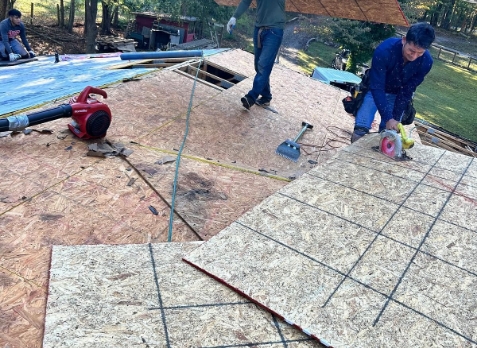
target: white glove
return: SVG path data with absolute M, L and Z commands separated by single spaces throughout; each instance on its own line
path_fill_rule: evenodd
M 232 32 L 232 31 L 236 24 L 236 19 L 235 17 L 231 17 L 228 23 L 227 24 L 227 31 L 230 35 Z
M 22 57 L 21 56 L 21 55 L 13 53 L 10 53 L 9 56 L 9 61 L 12 62 L 17 60 Z
M 29 51 L 28 51 L 30 59 L 31 58 L 35 58 L 36 57 L 35 53 L 31 50 Z

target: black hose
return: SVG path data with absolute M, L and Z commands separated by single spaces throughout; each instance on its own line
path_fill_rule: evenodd
M 71 117 L 73 112 L 71 105 L 67 104 L 63 104 L 55 108 L 27 115 L 29 121 L 29 125 L 35 125 L 65 117 Z
M 54 120 L 65 117 L 71 117 L 73 110 L 71 105 L 67 104 L 63 104 L 55 108 L 34 113 L 26 115 L 15 116 L 9 117 L 5 119 L 0 119 L 0 132 L 7 131 L 18 131 L 23 129 L 29 126 L 35 125 Z

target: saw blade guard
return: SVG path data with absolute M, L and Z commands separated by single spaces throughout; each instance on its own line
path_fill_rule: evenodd
M 398 133 L 394 130 L 386 130 L 381 133 L 380 151 L 387 156 L 393 158 L 400 158 L 403 152 L 402 149 L 402 142 L 400 137 Z

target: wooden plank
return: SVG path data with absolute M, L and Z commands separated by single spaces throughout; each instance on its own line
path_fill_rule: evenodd
M 198 82 L 213 88 L 218 90 L 220 91 L 225 90 L 219 86 L 213 84 L 201 79 L 199 79 Z M 194 79 L 195 81 L 195 76 L 193 76 L 179 69 L 175 69 L 174 72 L 175 72 L 190 79 Z
M 39 60 L 36 58 L 29 58 L 27 59 L 19 59 L 13 62 L 0 60 L 0 66 L 12 66 L 27 63 Z
M 476 148 L 476 145 L 468 140 L 459 138 L 452 135 L 433 128 L 433 127 L 416 122 L 416 126 L 419 134 L 421 138 L 426 144 L 438 147 L 441 147 L 451 151 L 456 152 L 462 153 L 470 156 L 477 157 L 477 152 L 473 151 L 473 148 Z

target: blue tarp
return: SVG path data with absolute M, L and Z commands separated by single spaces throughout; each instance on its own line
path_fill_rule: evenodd
M 73 55 L 60 58 L 65 59 L 71 59 L 55 63 L 55 57 L 39 57 L 37 61 L 11 66 L 0 67 L 0 116 L 12 113 L 66 97 L 80 92 L 87 86 L 99 87 L 139 75 L 156 69 L 107 69 L 111 66 L 124 63 L 119 56 L 107 58 L 91 58 L 87 55 Z
M 31 108 L 72 95 L 78 94 L 87 86 L 99 87 L 137 76 L 157 69 L 136 68 L 132 69 L 108 69 L 113 66 L 126 63 L 118 54 L 106 54 L 102 55 L 78 55 L 60 56 L 60 63 L 55 63 L 55 56 L 40 56 L 37 61 L 11 66 L 0 67 L 0 117 L 17 113 L 25 109 Z M 212 49 L 203 51 L 204 57 L 211 56 L 229 49 Z
M 338 83 L 343 84 L 359 84 L 362 79 L 355 75 L 350 72 L 346 71 L 337 70 L 329 68 L 316 67 L 313 72 L 311 77 L 328 84 Z

